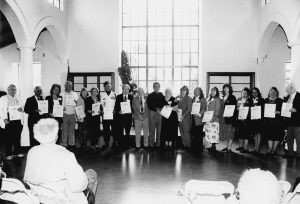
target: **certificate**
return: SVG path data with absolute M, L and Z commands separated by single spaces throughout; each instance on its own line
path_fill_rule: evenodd
M 201 105 L 201 103 L 194 102 L 192 105 L 192 109 L 191 114 L 194 115 L 198 115 L 200 111 Z
M 42 101 L 38 101 L 38 108 L 40 112 L 38 113 L 42 114 L 40 115 L 48 113 L 48 100 L 40 100 Z
M 92 112 L 93 110 L 92 116 L 95 116 L 100 114 L 99 111 L 100 111 L 100 107 L 101 103 L 99 101 L 98 103 L 92 104 Z
M 281 116 L 290 118 L 291 117 L 291 113 L 290 110 L 293 106 L 293 104 L 291 103 L 283 103 L 282 106 L 281 112 Z
M 131 110 L 131 108 L 130 101 L 126 101 L 128 102 L 122 102 L 120 103 L 121 107 L 122 114 L 127 114 L 132 113 Z
M 226 105 L 224 111 L 223 117 L 233 117 L 235 109 L 235 105 Z
M 75 107 L 75 110 L 78 118 L 81 119 L 86 117 L 84 110 L 82 105 Z
M 276 114 L 275 116 L 276 108 L 276 104 L 265 104 L 264 115 L 265 118 L 275 118 Z
M 240 120 L 246 120 L 248 115 L 249 109 L 249 107 L 243 107 L 245 106 L 241 107 L 240 106 L 238 118 Z
M 178 109 L 177 111 L 177 115 L 179 123 L 181 120 L 182 122 L 182 109 Z
M 206 111 L 204 114 L 202 122 L 210 122 L 213 117 L 214 111 Z
M 53 107 L 53 116 L 55 117 L 62 118 L 63 116 L 63 107 L 64 106 L 60 105 L 55 104 Z
M 66 102 L 65 100 L 65 105 L 70 106 L 75 106 L 76 105 L 74 96 L 72 95 L 74 94 L 67 94 L 66 93 L 65 98 Z
M 261 119 L 261 106 L 253 106 L 255 107 L 251 107 L 251 120 L 256 120 Z
M 106 120 L 113 120 L 113 108 L 105 108 L 104 106 L 103 113 L 104 111 L 103 115 L 103 119 Z
M 164 117 L 168 119 L 170 116 L 172 112 L 172 107 L 168 106 L 164 106 L 161 111 L 160 114 Z
M 21 107 L 19 106 L 11 106 L 8 108 L 9 116 L 10 121 L 21 120 L 22 116 L 22 111 L 21 113 L 18 109 Z

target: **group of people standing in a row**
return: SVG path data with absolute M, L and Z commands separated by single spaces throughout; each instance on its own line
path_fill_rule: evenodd
M 222 151 L 231 152 L 233 138 L 237 134 L 240 144 L 238 149 L 243 153 L 249 152 L 248 141 L 254 136 L 255 144 L 253 153 L 259 152 L 262 135 L 267 138 L 269 147 L 268 154 L 275 153 L 277 146 L 284 136 L 284 130 L 287 130 L 288 156 L 293 156 L 294 139 L 297 145 L 297 156 L 300 156 L 300 95 L 292 84 L 286 88 L 288 95 L 284 100 L 279 98 L 279 93 L 276 87 L 271 88 L 267 98 L 263 99 L 258 88 L 243 88 L 240 98 L 236 99 L 230 84 L 224 84 L 221 97 L 217 87 L 212 87 L 206 100 L 202 90 L 199 86 L 194 89 L 193 99 L 189 95 L 189 90 L 187 86 L 181 87 L 179 96 L 174 97 L 171 89 L 166 89 L 164 94 L 160 92 L 160 85 L 157 81 L 153 85 L 153 92 L 146 95 L 143 89 L 139 87 L 136 94 L 130 93 L 130 85 L 122 85 L 122 94 L 116 95 L 112 90 L 112 85 L 108 81 L 103 84 L 105 91 L 102 95 L 95 86 L 90 91 L 83 87 L 79 96 L 72 89 L 72 83 L 68 81 L 65 84 L 65 90 L 61 93 L 61 85 L 53 84 L 49 96 L 43 98 L 43 89 L 39 86 L 35 87 L 33 96 L 27 99 L 24 107 L 21 100 L 16 94 L 16 88 L 13 84 L 8 87 L 8 93 L 0 98 L 0 124 L 4 131 L 7 159 L 11 160 L 14 156 L 23 157 L 20 145 L 20 139 L 23 125 L 21 118 L 15 118 L 15 113 L 10 110 L 16 106 L 18 112 L 24 112 L 28 114 L 28 125 L 30 136 L 30 147 L 38 144 L 33 135 L 33 127 L 41 118 L 54 118 L 60 125 L 59 137 L 60 144 L 71 149 L 75 147 L 75 134 L 76 122 L 78 126 L 78 134 L 81 146 L 85 148 L 88 137 L 93 149 L 98 148 L 98 140 L 101 134 L 100 125 L 102 116 L 103 134 L 105 143 L 103 148 L 109 147 L 110 136 L 114 136 L 112 147 L 129 148 L 131 139 L 130 132 L 133 122 L 135 129 L 135 146 L 137 150 L 141 148 L 141 136 L 143 132 L 143 147 L 166 149 L 165 147 L 176 148 L 179 129 L 183 146 L 188 149 L 192 148 L 202 152 L 203 146 L 203 136 L 211 145 L 210 150 L 215 150 L 220 136 L 227 141 L 226 146 Z M 266 104 L 276 104 L 274 117 L 265 117 L 264 110 Z M 291 104 L 289 111 L 291 113 L 290 117 L 282 117 L 281 110 L 284 102 Z M 252 107 L 261 106 L 261 116 L 256 119 L 251 118 Z M 39 107 L 39 101 L 47 100 L 48 110 L 44 114 Z M 225 116 L 226 106 L 234 107 L 233 114 Z M 243 107 L 249 107 L 245 117 L 241 119 L 240 114 Z M 55 109 L 60 106 L 64 112 L 58 116 Z M 170 111 L 167 117 L 164 113 L 167 107 Z M 194 106 L 199 108 L 195 113 Z M 79 106 L 82 112 L 76 111 Z

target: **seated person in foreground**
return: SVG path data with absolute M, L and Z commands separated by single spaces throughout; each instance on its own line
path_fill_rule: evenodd
M 53 119 L 41 119 L 34 127 L 34 138 L 41 144 L 34 147 L 28 152 L 26 167 L 24 176 L 24 180 L 38 196 L 42 204 L 58 204 L 62 203 L 67 204 L 88 204 L 87 200 L 83 192 L 87 188 L 88 182 L 87 177 L 81 166 L 78 164 L 74 154 L 69 151 L 65 148 L 56 144 L 58 129 L 58 123 Z

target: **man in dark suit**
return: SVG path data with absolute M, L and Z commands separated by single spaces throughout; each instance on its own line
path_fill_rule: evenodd
M 123 113 L 121 109 L 121 103 L 124 102 L 128 102 L 130 103 L 130 107 L 132 107 L 131 103 L 132 105 L 133 96 L 129 94 L 130 89 L 129 85 L 126 84 L 122 86 L 122 94 L 120 94 L 116 97 L 116 101 L 114 109 L 114 118 L 116 127 L 115 132 L 116 130 L 116 135 L 118 142 L 119 145 L 124 148 L 128 148 L 130 143 L 130 131 L 132 123 L 132 110 L 131 113 Z M 125 136 L 124 133 L 124 128 L 125 130 Z
M 294 140 L 296 140 L 297 149 L 296 152 L 296 157 L 300 158 L 300 93 L 297 92 L 295 86 L 291 83 L 286 89 L 287 94 L 288 92 L 288 97 L 286 97 L 285 102 L 293 104 L 291 109 L 289 110 L 291 113 L 291 118 L 287 118 L 287 139 L 288 151 L 287 155 L 284 156 L 287 157 L 293 157 L 294 155 Z
M 26 101 L 24 109 L 24 112 L 28 114 L 28 125 L 30 136 L 30 147 L 40 144 L 34 138 L 33 132 L 33 128 L 36 123 L 42 118 L 46 118 L 46 114 L 41 114 L 38 105 L 38 101 L 43 100 L 44 100 L 43 96 L 42 95 L 42 89 L 40 86 L 36 86 L 34 90 L 34 94 L 33 96 L 28 98 Z

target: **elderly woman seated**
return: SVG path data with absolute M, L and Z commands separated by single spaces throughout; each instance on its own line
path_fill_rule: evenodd
M 42 204 L 57 204 L 61 203 L 68 204 L 87 204 L 88 202 L 83 192 L 88 187 L 88 178 L 80 165 L 78 164 L 74 154 L 69 151 L 65 148 L 56 144 L 58 129 L 58 123 L 53 119 L 41 119 L 34 127 L 34 138 L 41 144 L 34 147 L 28 153 L 26 166 L 24 180 L 38 196 Z

